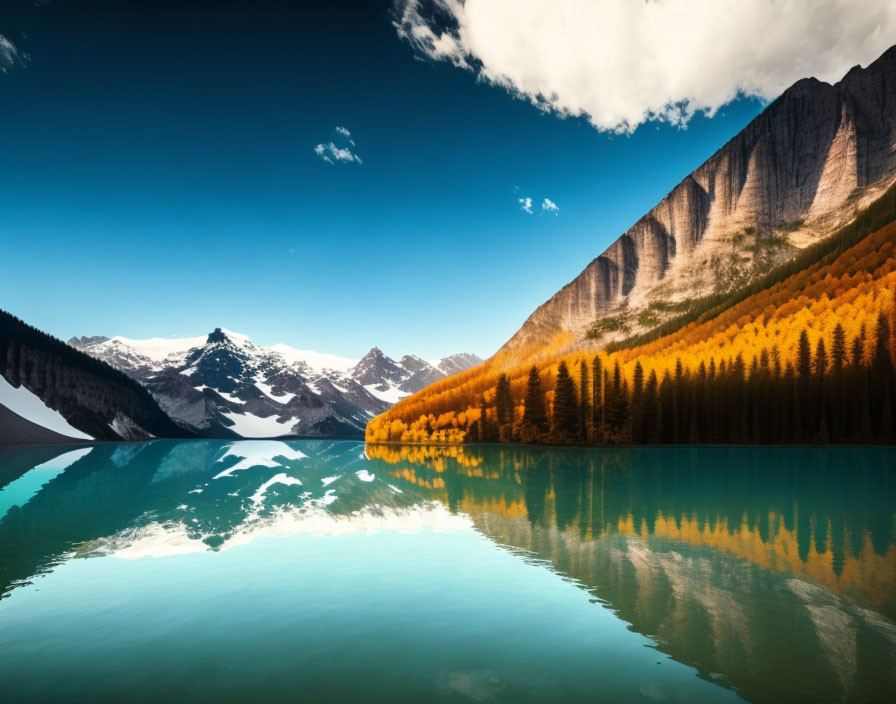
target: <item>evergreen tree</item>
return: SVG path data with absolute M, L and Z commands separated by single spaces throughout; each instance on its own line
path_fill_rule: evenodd
M 594 429 L 596 441 L 601 443 L 604 441 L 603 436 L 604 405 L 603 394 L 603 376 L 602 363 L 599 356 L 595 356 L 592 362 L 592 402 L 591 406 L 592 414 L 592 425 Z
M 541 439 L 548 429 L 548 420 L 545 405 L 545 400 L 537 367 L 533 365 L 529 373 L 523 420 L 523 424 L 529 433 L 534 433 L 536 439 Z
M 889 353 L 889 340 L 890 334 L 888 321 L 882 311 L 878 317 L 875 332 L 874 345 L 871 363 L 871 367 L 875 372 L 889 375 L 891 364 Z
M 639 401 L 643 391 L 644 377 L 643 368 L 639 360 L 637 361 L 634 369 L 633 376 L 632 397 L 635 402 Z
M 674 396 L 672 386 L 672 380 L 668 370 L 664 374 L 659 386 L 659 400 L 658 405 L 659 409 L 658 426 L 657 434 L 661 443 L 669 443 L 674 442 L 674 429 L 673 425 L 674 407 Z
M 658 384 L 656 372 L 652 369 L 645 386 L 643 397 L 641 404 L 641 427 L 640 436 L 643 442 L 647 442 L 656 444 L 661 441 L 659 424 L 658 391 Z
M 852 358 L 851 360 L 853 369 L 856 370 L 860 369 L 863 363 L 864 354 L 865 328 L 862 324 L 859 335 L 854 338 L 852 346 Z
M 513 423 L 514 408 L 511 393 L 509 380 L 506 375 L 502 373 L 499 377 L 496 388 L 495 405 L 498 425 L 502 426 Z
M 584 442 L 588 442 L 588 429 L 591 418 L 591 412 L 589 400 L 590 396 L 588 366 L 584 358 L 580 363 L 580 376 L 579 393 L 580 409 L 579 418 L 580 432 L 579 430 L 580 439 Z
M 644 442 L 645 438 L 643 398 L 644 390 L 644 375 L 643 368 L 639 360 L 634 367 L 631 402 L 630 414 L 632 431 L 632 440 L 637 443 Z
M 553 432 L 555 439 L 567 442 L 580 435 L 579 408 L 579 403 L 577 398 L 575 384 L 569 372 L 565 361 L 561 361 L 558 367 L 554 396 L 553 413 Z
M 614 368 L 612 384 L 609 385 L 610 394 L 606 398 L 606 430 L 608 441 L 617 442 L 626 441 L 631 429 L 627 428 L 628 422 L 629 404 L 627 384 L 623 384 L 620 366 L 617 362 Z
M 816 348 L 814 363 L 814 371 L 816 376 L 822 381 L 827 370 L 828 364 L 826 349 L 823 338 L 819 338 Z
M 800 335 L 798 343 L 797 356 L 797 372 L 801 380 L 808 381 L 812 370 L 810 345 L 807 332 L 803 330 Z
M 833 331 L 832 348 L 832 371 L 838 373 L 842 370 L 846 359 L 846 342 L 844 329 L 840 323 L 837 323 Z
M 514 404 L 511 392 L 509 380 L 506 375 L 502 373 L 499 377 L 496 388 L 495 403 L 497 422 L 497 431 L 498 439 L 503 442 L 508 442 L 513 441 L 514 437 L 513 429 L 514 419 Z

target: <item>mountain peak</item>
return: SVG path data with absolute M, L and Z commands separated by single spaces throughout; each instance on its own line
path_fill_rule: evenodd
M 93 344 L 96 344 L 108 341 L 110 338 L 103 336 L 74 336 L 66 342 L 70 346 L 77 348 Z
M 223 342 L 229 341 L 229 339 L 222 329 L 223 328 L 218 327 L 212 332 L 208 334 L 207 340 L 207 344 Z
M 447 376 L 452 375 L 481 364 L 483 360 L 475 354 L 469 353 L 457 353 L 441 359 L 434 365 Z
M 410 355 L 405 355 L 399 360 L 399 364 L 406 368 L 419 368 L 433 366 L 431 364 L 420 357 L 416 355 L 408 354 Z

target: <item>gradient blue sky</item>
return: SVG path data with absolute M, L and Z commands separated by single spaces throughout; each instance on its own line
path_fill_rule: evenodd
M 376 344 L 391 355 L 414 353 L 430 358 L 460 351 L 489 355 L 511 336 L 532 310 L 577 274 L 588 262 L 762 109 L 757 99 L 738 99 L 710 118 L 697 116 L 683 129 L 649 121 L 629 136 L 600 133 L 583 119 L 549 115 L 447 63 L 421 59 L 395 34 L 388 2 L 182 2 L 60 1 L 49 4 L 9 1 L 0 12 L 0 31 L 28 58 L 0 75 L 0 241 L 0 307 L 59 337 L 98 334 L 135 337 L 199 335 L 219 325 L 244 332 L 261 344 L 281 343 L 355 357 Z M 327 163 L 314 153 L 315 144 L 337 141 L 336 126 L 349 128 L 363 163 Z M 559 214 L 539 214 L 538 205 L 546 196 L 559 206 Z M 531 196 L 537 212 L 528 216 L 517 201 Z

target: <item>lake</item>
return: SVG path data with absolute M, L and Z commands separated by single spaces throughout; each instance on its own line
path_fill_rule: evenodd
M 576 449 L 493 446 L 452 448 L 370 447 L 355 441 L 192 441 L 5 449 L 0 452 L 0 688 L 7 702 L 294 701 L 351 702 L 731 702 L 889 701 L 896 690 L 896 449 L 879 447 L 790 448 L 734 447 Z

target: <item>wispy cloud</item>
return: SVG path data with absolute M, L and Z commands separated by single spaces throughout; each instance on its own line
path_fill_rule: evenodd
M 542 213 L 551 213 L 555 215 L 559 214 L 559 207 L 553 201 L 548 198 L 544 198 L 541 205 L 541 209 Z
M 528 214 L 533 214 L 533 202 L 531 197 L 524 197 L 517 199 L 520 205 L 522 210 Z
M 4 36 L 0 34 L 0 73 L 6 73 L 18 63 L 22 63 L 22 58 L 16 46 Z
M 340 146 L 333 141 L 317 144 L 314 149 L 315 153 L 325 161 L 332 164 L 341 163 L 352 163 L 363 164 L 361 157 L 352 150 L 356 145 L 354 140 L 351 137 L 351 132 L 343 126 L 337 126 L 334 131 L 337 135 L 334 139 L 348 143 L 344 146 Z
M 412 45 L 420 56 L 449 62 L 543 109 L 564 116 L 584 116 L 599 130 L 627 133 L 651 119 L 683 126 L 696 112 L 712 113 L 741 94 L 770 100 L 799 78 L 811 76 L 830 82 L 838 80 L 856 63 L 868 64 L 889 47 L 896 36 L 896 3 L 879 0 L 566 0 L 395 0 L 394 25 L 398 34 Z
M 343 135 L 354 147 L 355 143 L 351 137 L 351 133 L 348 129 L 343 126 L 338 126 L 334 129 L 337 133 Z
M 338 162 L 363 164 L 362 159 L 349 148 L 340 148 L 332 142 L 316 145 L 314 151 L 325 161 L 332 163 Z

